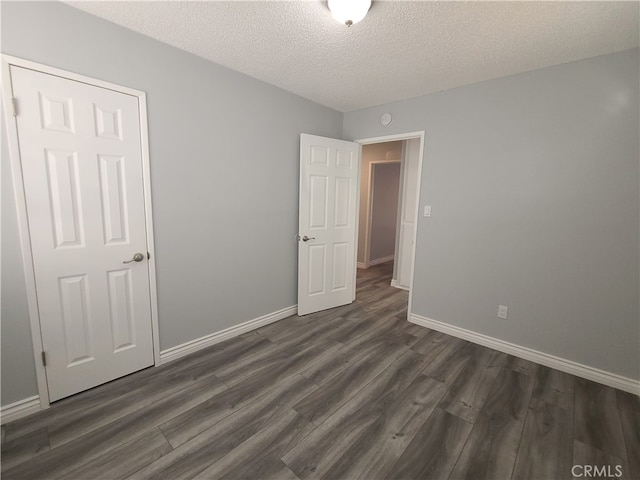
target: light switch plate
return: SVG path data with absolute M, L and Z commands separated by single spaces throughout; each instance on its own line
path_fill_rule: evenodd
M 430 217 L 431 215 L 431 206 L 425 206 L 424 209 L 424 216 L 426 217 Z

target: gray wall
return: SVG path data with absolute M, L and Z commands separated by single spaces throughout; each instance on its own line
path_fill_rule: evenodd
M 161 348 L 165 349 L 296 304 L 297 276 L 297 227 L 299 134 L 303 132 L 332 137 L 341 136 L 342 114 L 59 3 L 2 2 L 2 52 L 147 92 Z M 37 394 L 13 194 L 10 185 L 5 137 L 2 145 L 2 405 Z
M 639 232 L 639 51 L 635 49 L 486 82 L 345 114 L 343 137 L 353 139 L 424 130 L 426 134 L 420 205 L 432 205 L 432 218 L 419 217 L 413 299 L 413 313 L 634 379 L 640 379 Z M 379 117 L 389 111 L 395 120 L 390 128 L 380 126 Z M 497 319 L 498 304 L 509 305 L 509 320 Z
M 398 203 L 401 163 L 390 163 L 374 164 L 372 184 L 372 206 L 370 252 L 370 262 L 394 255 L 397 229 Z
M 9 159 L 4 118 L 1 114 L 2 122 L 0 135 L 2 144 L 1 153 L 1 197 L 0 282 L 0 313 L 1 329 L 0 333 L 2 405 L 38 394 L 37 393 L 34 362 L 23 267 L 21 260 L 21 252 L 14 198 L 11 171 Z

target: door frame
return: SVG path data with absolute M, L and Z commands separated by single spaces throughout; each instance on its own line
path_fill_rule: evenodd
M 150 291 L 154 365 L 160 366 L 160 353 L 156 273 L 152 215 L 150 169 L 146 96 L 144 92 L 16 57 L 2 54 L 1 61 L 2 94 L 7 137 L 18 223 L 18 227 L 25 279 L 26 291 L 40 408 L 45 409 L 49 407 L 50 401 L 45 369 L 41 356 L 43 348 L 31 243 L 28 222 L 17 126 L 17 122 L 13 112 L 13 96 L 10 67 L 17 66 L 133 96 L 138 98 L 140 126 L 144 200 L 147 246 L 150 257 L 147 263 Z
M 415 224 L 414 235 L 412 241 L 412 251 L 410 280 L 407 313 L 407 321 L 411 317 L 412 311 L 412 301 L 417 241 L 420 199 L 422 184 L 422 170 L 424 159 L 425 130 L 406 133 L 396 134 L 385 136 L 373 137 L 354 140 L 362 145 L 374 144 L 402 140 L 420 139 L 417 186 L 417 192 L 415 210 Z M 362 161 L 360 167 L 362 166 Z
M 369 162 L 367 185 L 369 189 L 369 194 L 367 198 L 367 214 L 365 218 L 365 233 L 364 256 L 364 260 L 363 264 L 365 269 L 372 265 L 370 256 L 371 248 L 371 233 L 373 214 L 373 203 L 374 187 L 373 183 L 375 176 L 375 166 L 383 164 L 402 164 L 401 158 L 397 160 L 378 160 Z M 396 232 L 396 238 L 397 236 L 397 230 Z

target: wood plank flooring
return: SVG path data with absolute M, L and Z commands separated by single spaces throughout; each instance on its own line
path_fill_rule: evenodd
M 53 404 L 49 410 L 2 426 L 2 479 L 271 479 L 275 480 L 340 479 L 491 479 L 527 479 L 546 480 L 586 478 L 584 466 L 591 466 L 592 478 L 640 479 L 640 398 L 406 322 L 407 292 L 390 287 L 391 263 L 359 271 L 357 300 L 353 304 L 300 318 L 294 316 L 156 368 L 148 369 Z

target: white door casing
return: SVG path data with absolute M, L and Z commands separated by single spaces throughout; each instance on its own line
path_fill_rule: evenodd
M 402 191 L 399 228 L 399 246 L 398 253 L 397 282 L 396 286 L 400 288 L 409 289 L 412 282 L 414 255 L 414 245 L 416 234 L 419 192 L 419 178 L 421 162 L 420 152 L 421 148 L 421 139 L 413 138 L 405 141 L 404 156 L 403 161 L 404 165 L 402 183 Z
M 358 193 L 359 169 L 361 146 L 357 143 L 305 134 L 301 134 L 300 143 L 299 243 L 298 252 L 298 315 L 303 315 L 351 303 L 355 298 Z
M 148 211 L 145 207 L 145 183 L 142 158 L 143 150 L 139 99 L 135 96 L 46 73 L 11 65 L 10 78 L 17 109 L 16 123 L 21 167 L 42 345 L 46 355 L 46 376 L 49 400 L 56 400 L 152 365 L 154 361 L 154 342 L 152 322 L 152 293 L 155 288 L 148 262 Z M 142 253 L 143 260 L 124 264 L 136 253 Z
M 404 216 L 407 221 L 413 223 L 414 227 L 409 234 L 400 239 L 406 247 L 402 252 L 398 252 L 398 258 L 394 261 L 397 263 L 402 262 L 406 265 L 404 275 L 408 274 L 404 281 L 408 280 L 409 296 L 407 310 L 407 319 L 411 318 L 412 310 L 413 284 L 416 253 L 417 226 L 420 197 L 423 161 L 424 155 L 425 135 L 424 131 L 408 133 L 368 138 L 355 140 L 360 144 L 365 145 L 402 140 L 407 140 L 403 149 L 403 163 L 412 162 L 415 166 L 411 174 L 407 174 L 405 166 L 402 181 L 403 196 L 401 200 L 403 207 L 413 202 L 413 217 L 408 213 Z M 412 194 L 405 195 L 405 179 L 413 184 Z M 414 197 L 411 201 L 410 197 Z

